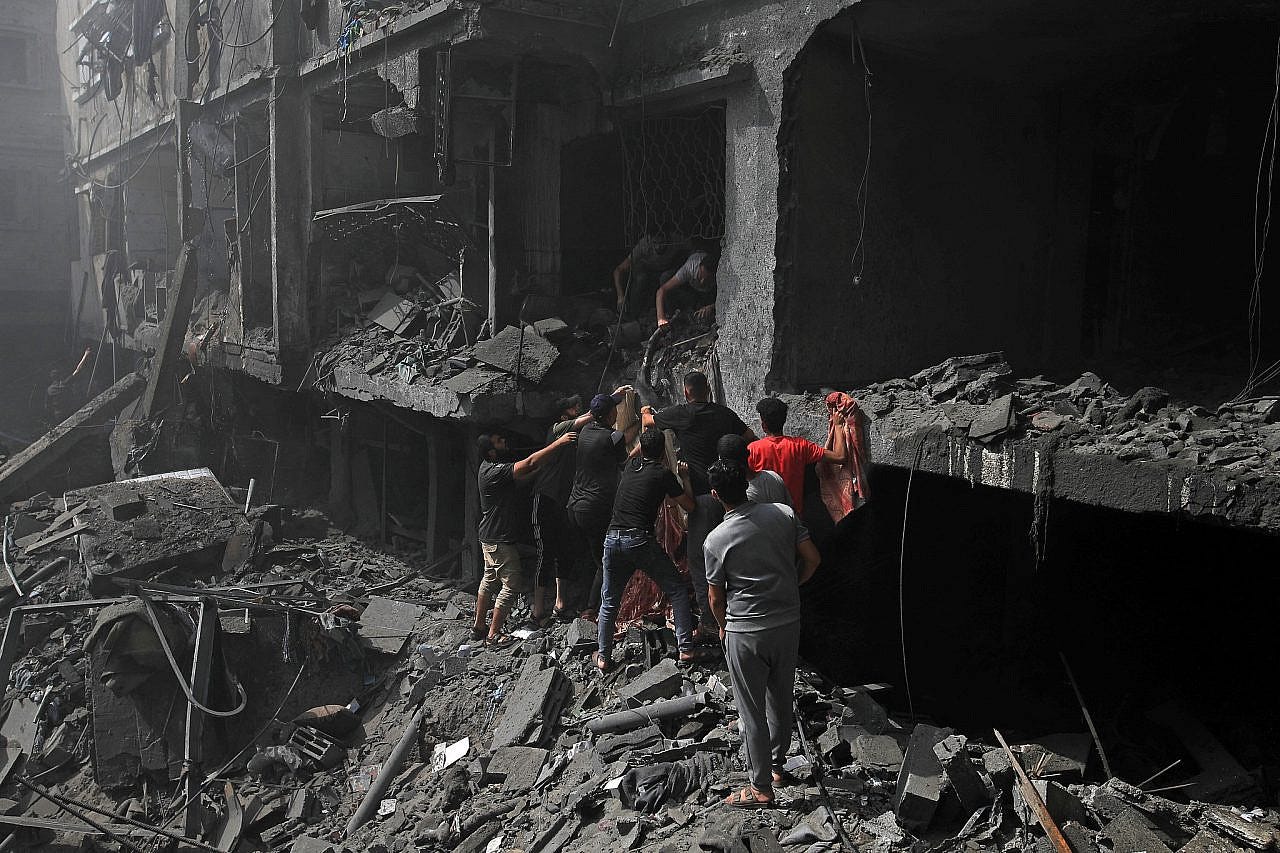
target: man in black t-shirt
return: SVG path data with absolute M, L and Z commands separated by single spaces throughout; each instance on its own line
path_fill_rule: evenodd
M 627 461 L 621 474 L 603 549 L 603 585 L 598 623 L 599 650 L 592 659 L 601 671 L 611 669 L 615 619 L 627 583 L 636 569 L 643 571 L 662 588 L 672 604 L 679 660 L 693 661 L 692 640 L 693 618 L 686 585 L 668 556 L 654 539 L 655 520 L 663 501 L 670 498 L 688 511 L 695 507 L 693 495 L 662 462 L 666 450 L 665 436 L 659 429 L 644 430 L 640 437 L 641 457 Z
M 628 435 L 614 429 L 617 419 L 616 407 L 624 398 L 623 394 L 606 395 L 598 394 L 592 400 L 590 406 L 591 421 L 579 431 L 576 452 L 576 468 L 567 506 L 570 522 L 578 534 L 582 549 L 590 557 L 594 574 L 588 605 L 589 610 L 598 608 L 601 583 L 603 541 L 609 522 L 620 469 L 627 456 L 627 445 L 634 433 Z
M 689 513 L 686 552 L 690 577 L 699 606 L 703 639 L 714 637 L 719 631 L 710 613 L 703 548 L 706 537 L 723 517 L 723 508 L 710 494 L 707 471 L 718 459 L 718 442 L 723 435 L 740 435 L 749 443 L 757 437 L 735 412 L 723 405 L 710 401 L 710 384 L 705 374 L 695 371 L 684 376 L 684 394 L 686 402 L 655 411 L 650 406 L 641 410 L 644 426 L 675 430 L 679 445 L 679 458 L 688 464 L 697 507 Z
M 524 538 L 522 530 L 527 528 L 527 514 L 522 519 L 520 509 L 526 498 L 519 492 L 518 483 L 529 478 L 560 449 L 576 440 L 576 434 L 568 432 L 546 447 L 519 461 L 509 462 L 506 438 L 497 434 L 479 436 L 477 446 L 481 460 L 478 472 L 478 481 L 481 511 L 478 534 L 484 561 L 484 575 L 478 591 L 472 634 L 474 640 L 484 639 L 486 646 L 508 646 L 514 639 L 502 632 L 503 625 L 517 594 L 528 589 L 528 580 L 522 572 L 518 546 Z M 491 602 L 493 606 L 492 620 L 486 624 L 485 618 Z

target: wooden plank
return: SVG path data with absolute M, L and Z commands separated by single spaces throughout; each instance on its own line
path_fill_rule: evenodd
M 1019 785 L 1023 798 L 1044 830 L 1056 853 L 1072 853 L 1070 846 L 1051 816 L 1038 791 L 1030 780 L 1018 759 L 1009 747 L 1001 733 L 993 729 L 996 738 L 1006 754 L 1019 779 Z
M 28 546 L 24 553 L 28 555 L 38 550 L 66 539 L 83 531 L 90 529 L 89 525 L 81 523 L 76 519 L 72 527 L 46 537 Z
M 46 536 L 58 531 L 66 522 L 71 520 L 88 508 L 89 504 L 85 501 L 76 507 L 61 514 L 41 531 L 15 540 L 14 544 L 21 549 L 25 549 L 31 544 Z

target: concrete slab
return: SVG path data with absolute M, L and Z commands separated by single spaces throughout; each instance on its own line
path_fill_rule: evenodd
M 85 500 L 92 505 L 77 518 L 92 530 L 79 533 L 79 549 L 87 570 L 91 591 L 97 594 L 117 593 L 115 578 L 144 579 L 175 565 L 190 570 L 220 570 L 227 545 L 234 537 L 252 535 L 246 518 L 208 468 L 156 475 L 78 489 L 68 493 L 68 501 Z M 159 537 L 153 528 L 142 536 L 135 534 L 132 521 L 118 521 L 102 508 L 102 501 L 112 501 L 120 494 L 138 495 L 147 502 L 148 516 L 159 525 Z
M 1239 847 L 1215 833 L 1207 830 L 1202 830 L 1194 836 L 1176 852 L 1179 853 L 1243 853 L 1244 848 Z
M 476 343 L 473 348 L 474 357 L 480 362 L 507 373 L 514 374 L 535 384 L 540 383 L 560 354 L 558 348 L 540 335 L 508 325 L 491 339 Z
M 380 596 L 373 596 L 361 617 L 358 635 L 375 649 L 383 654 L 396 655 L 402 651 L 407 641 L 428 613 L 427 609 L 419 605 Z
M 504 702 L 502 715 L 496 723 L 490 748 L 495 749 L 524 743 L 530 732 L 543 717 L 545 709 L 559 690 L 564 677 L 557 667 L 540 668 L 543 662 L 541 656 L 533 656 L 526 664 L 515 684 L 511 686 Z

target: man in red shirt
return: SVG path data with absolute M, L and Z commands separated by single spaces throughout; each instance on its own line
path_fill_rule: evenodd
M 783 431 L 788 413 L 787 404 L 779 399 L 770 397 L 760 400 L 756 407 L 766 436 L 749 444 L 749 465 L 754 470 L 772 470 L 781 476 L 791 496 L 796 515 L 802 518 L 804 491 L 804 475 L 806 466 L 821 461 L 843 464 L 846 460 L 845 429 L 835 430 L 835 449 L 828 450 L 804 438 L 784 435 Z M 836 412 L 836 425 L 843 424 L 843 415 Z

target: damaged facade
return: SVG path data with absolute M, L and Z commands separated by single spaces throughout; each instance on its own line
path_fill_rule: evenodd
M 0 469 L 0 501 L 28 501 L 17 585 L 58 579 L 127 611 L 49 618 L 40 599 L 10 633 L 29 655 L 10 683 L 28 693 L 59 647 L 86 649 L 58 690 L 83 701 L 132 619 L 183 646 L 179 665 L 148 647 L 155 682 L 170 690 L 204 661 L 205 704 L 224 710 L 245 697 L 247 717 L 191 737 L 198 710 L 157 721 L 142 710 L 163 699 L 116 691 L 89 715 L 58 715 L 53 764 L 110 783 L 174 785 L 194 748 L 207 774 L 226 761 L 235 785 L 204 819 L 187 810 L 181 835 L 222 849 L 323 850 L 344 840 L 349 849 L 689 849 L 775 849 L 776 842 L 997 849 L 1056 841 L 1027 802 L 1033 788 L 1073 851 L 1272 848 L 1280 741 L 1256 674 L 1276 667 L 1270 609 L 1280 582 L 1257 575 L 1280 527 L 1280 420 L 1263 347 L 1274 321 L 1248 305 L 1275 275 L 1248 253 L 1262 108 L 1272 96 L 1277 15 L 1271 3 L 1178 1 L 1157 12 L 1122 2 L 1100 16 L 1083 4 L 783 3 L 758 0 L 448 0 L 391 4 L 374 0 L 74 0 L 57 4 L 57 39 L 70 130 L 79 246 L 70 281 L 80 333 L 112 343 L 87 407 Z M 765 393 L 791 404 L 790 431 L 824 443 L 831 389 L 851 393 L 867 418 L 877 497 L 839 524 L 813 499 L 805 519 L 823 542 L 824 568 L 807 600 L 803 654 L 838 683 L 894 681 L 892 688 L 840 688 L 811 672 L 801 696 L 804 782 L 784 816 L 717 831 L 709 817 L 738 748 L 722 673 L 677 674 L 643 697 L 627 691 L 660 672 L 660 629 L 635 627 L 623 675 L 601 686 L 582 659 L 587 628 L 534 634 L 512 653 L 469 656 L 460 619 L 475 602 L 454 587 L 480 576 L 475 435 L 499 427 L 525 448 L 539 447 L 558 398 L 634 383 L 646 403 L 673 402 L 686 369 L 705 369 L 719 398 L 746 417 Z M 610 274 L 643 237 L 680 234 L 714 245 L 720 257 L 714 327 L 684 315 L 659 337 L 651 319 L 616 314 Z M 440 581 L 370 556 L 350 539 L 273 543 L 290 525 L 279 505 L 324 505 L 338 528 L 403 549 Z M 599 728 L 609 712 L 699 695 L 641 734 Z M 1069 659 L 1105 725 L 1100 736 L 1040 737 L 1080 729 L 1079 696 L 1062 678 Z M 322 707 L 327 718 L 362 714 L 365 745 L 313 723 L 277 724 Z M 1133 786 L 1181 755 L 1172 802 Z M 989 731 L 991 722 L 1017 732 L 1026 785 Z M 148 482 L 207 469 L 211 494 Z M 184 564 L 179 583 L 111 537 Z M 102 752 L 117 717 L 147 733 Z M 337 661 L 331 685 L 288 682 Z M 202 530 L 193 553 L 158 547 Z M 1093 739 L 1119 748 L 1102 774 Z M 202 520 L 175 533 L 165 522 L 186 512 Z M 48 752 L 49 726 L 22 753 Z M 273 666 L 249 685 L 255 655 Z M 66 547 L 72 569 L 45 556 Z

